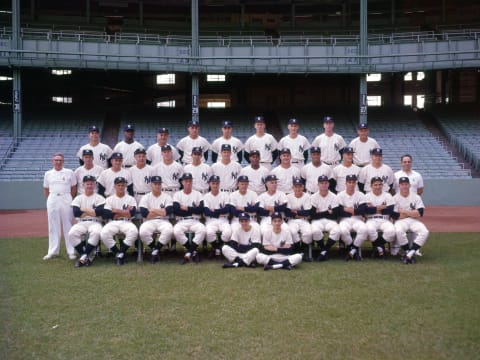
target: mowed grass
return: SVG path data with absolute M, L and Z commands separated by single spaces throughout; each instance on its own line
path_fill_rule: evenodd
M 480 295 L 479 234 L 432 234 L 417 264 L 405 266 L 396 259 L 384 261 L 366 259 L 361 262 L 345 262 L 337 258 L 325 263 L 304 263 L 292 271 L 264 271 L 260 269 L 221 269 L 220 263 L 206 260 L 199 264 L 180 266 L 174 258 L 153 266 L 147 262 L 138 266 L 132 257 L 124 267 L 116 267 L 110 258 L 100 258 L 89 268 L 76 269 L 63 252 L 62 257 L 48 261 L 41 260 L 47 248 L 47 239 L 0 239 L 0 307 L 1 321 L 0 359 L 188 359 L 271 359 L 477 359 L 480 350 L 479 313 Z

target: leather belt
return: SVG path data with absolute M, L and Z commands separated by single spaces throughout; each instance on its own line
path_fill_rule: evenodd
M 387 219 L 387 217 L 383 215 L 375 215 L 371 216 L 367 216 L 367 219 Z
M 115 221 L 128 221 L 131 219 L 127 218 L 123 217 L 123 218 L 112 219 Z
M 186 220 L 197 219 L 192 216 L 188 216 L 190 217 L 178 217 L 178 220 Z
M 135 195 L 144 195 L 148 194 L 148 192 L 135 192 Z
M 235 191 L 236 190 L 228 189 L 220 189 L 221 192 L 229 192 L 230 193 Z
M 88 218 L 84 219 L 80 219 L 81 222 L 98 222 L 98 220 L 93 218 Z
M 338 165 L 339 163 L 339 161 L 335 161 L 331 162 L 322 161 L 323 163 L 330 166 L 334 165 Z

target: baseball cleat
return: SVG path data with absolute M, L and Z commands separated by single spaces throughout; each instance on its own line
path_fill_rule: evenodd
M 227 263 L 226 263 L 222 265 L 222 267 L 223 269 L 232 268 L 238 267 L 238 263 L 236 267 L 235 264 Z
M 186 252 L 182 260 L 181 261 L 181 265 L 183 265 L 189 262 L 191 258 L 191 254 L 190 252 Z
M 68 256 L 70 260 L 76 260 L 77 258 L 78 257 L 74 254 L 69 254 Z
M 155 264 L 155 263 L 159 262 L 160 259 L 158 253 L 157 255 L 153 255 L 152 253 L 150 261 L 151 264 Z
M 292 268 L 292 265 L 286 265 L 288 266 L 283 266 L 282 269 L 287 270 L 292 270 L 293 266 Z
M 328 260 L 327 253 L 326 251 L 321 251 L 316 259 L 316 261 L 321 262 L 327 261 Z
M 250 268 L 256 268 L 257 267 L 256 263 L 252 262 L 253 263 L 249 263 L 251 264 L 247 266 Z
M 265 266 L 264 264 L 264 271 L 265 271 L 273 269 L 272 265 L 270 265 L 266 264 Z
M 200 256 L 198 252 L 197 251 L 193 251 L 192 255 L 192 259 L 194 262 L 194 263 L 198 264 L 200 261 Z
M 415 256 L 417 256 L 422 257 L 423 255 L 420 251 L 420 249 L 419 249 L 415 251 Z
M 49 260 L 53 258 L 57 257 L 57 255 L 49 254 L 48 254 L 44 256 L 43 259 L 44 260 Z
M 124 265 L 124 259 L 122 258 L 116 257 L 115 260 L 115 264 L 118 266 L 120 266 Z

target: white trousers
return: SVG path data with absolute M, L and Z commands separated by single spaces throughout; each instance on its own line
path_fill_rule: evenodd
M 297 243 L 301 241 L 306 244 L 312 244 L 312 227 L 310 223 L 306 220 L 302 219 L 290 219 L 287 224 L 291 233 L 293 242 Z M 301 231 L 301 239 L 300 237 L 300 233 Z
M 173 231 L 175 238 L 180 244 L 184 245 L 187 243 L 188 239 L 184 232 L 193 232 L 194 236 L 192 240 L 197 245 L 201 244 L 205 238 L 206 232 L 205 226 L 197 219 L 188 219 L 186 220 L 180 220 L 173 226 Z
M 224 243 L 230 241 L 232 233 L 232 229 L 227 218 L 211 218 L 206 221 L 205 225 L 206 231 L 206 238 L 207 242 L 211 243 L 215 241 L 217 237 L 215 233 L 220 232 L 221 234 L 221 239 Z
M 250 265 L 256 258 L 259 253 L 259 251 L 257 248 L 253 248 L 246 252 L 247 253 L 242 253 L 238 252 L 234 249 L 228 245 L 224 245 L 222 248 L 222 253 L 229 262 L 233 262 L 238 256 L 245 264 Z
M 69 241 L 72 246 L 75 247 L 80 244 L 82 240 L 82 236 L 86 234 L 88 235 L 87 243 L 95 247 L 97 246 L 100 240 L 100 234 L 102 229 L 102 225 L 100 222 L 92 221 L 79 221 L 77 224 L 73 225 L 68 234 Z
M 139 234 L 140 238 L 145 245 L 150 244 L 153 240 L 153 233 L 159 233 L 158 241 L 163 245 L 169 243 L 172 238 L 173 234 L 173 227 L 171 223 L 167 220 L 161 219 L 150 219 L 142 223 L 139 229 Z
M 73 212 L 71 206 L 72 198 L 70 193 L 58 195 L 52 193 L 48 196 L 47 203 L 48 226 L 49 240 L 48 255 L 59 255 L 61 242 L 62 228 L 67 252 L 70 255 L 74 255 L 75 251 L 68 239 L 68 234 L 72 226 L 73 220 Z
M 412 218 L 407 218 L 395 221 L 395 225 L 396 236 L 398 245 L 401 246 L 408 244 L 407 231 L 411 231 L 416 237 L 414 242 L 420 246 L 424 245 L 429 235 L 429 232 L 425 225 L 420 221 L 416 219 Z
M 360 219 L 356 217 L 351 217 L 349 218 L 344 218 L 340 221 L 339 226 L 340 227 L 341 239 L 347 246 L 351 245 L 353 241 L 351 236 L 351 232 L 355 230 L 356 234 L 354 245 L 360 247 L 364 243 L 367 238 L 368 234 L 366 223 Z
M 378 231 L 383 232 L 383 238 L 386 242 L 391 243 L 395 240 L 396 231 L 395 233 L 395 227 L 391 221 L 384 219 L 368 219 L 366 223 L 368 231 L 368 240 L 372 242 L 376 241 L 378 238 Z
M 278 254 L 267 255 L 262 253 L 258 253 L 257 257 L 256 255 L 256 260 L 258 264 L 265 265 L 271 260 L 273 260 L 277 262 L 282 262 L 286 260 L 290 262 L 292 266 L 294 266 L 301 263 L 302 261 L 302 255 L 300 254 L 294 254 L 290 255 Z
M 136 240 L 138 236 L 138 231 L 136 226 L 131 222 L 127 220 L 112 220 L 104 226 L 100 234 L 101 239 L 105 246 L 110 249 L 116 244 L 114 236 L 121 233 L 125 235 L 125 239 L 123 241 L 127 246 L 132 246 Z
M 324 219 L 313 220 L 311 224 L 312 229 L 312 233 L 313 239 L 318 240 L 323 240 L 324 235 L 323 234 L 324 231 L 328 232 L 330 240 L 338 241 L 340 237 L 340 228 L 338 223 L 332 220 L 324 218 Z

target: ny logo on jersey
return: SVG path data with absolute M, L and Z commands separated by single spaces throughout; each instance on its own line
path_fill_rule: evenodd
M 355 202 L 357 203 L 354 203 L 354 207 L 356 210 L 359 206 L 360 205 L 359 202 Z
M 280 204 L 279 200 L 275 200 L 274 202 L 274 206 L 279 206 Z
M 264 146 L 266 151 L 271 151 L 272 144 L 265 144 Z
M 414 203 L 410 203 L 410 208 L 411 210 L 415 210 L 416 208 L 415 204 Z
M 298 149 L 299 153 L 303 153 L 304 151 L 304 147 L 301 145 L 299 145 Z
M 172 180 L 178 181 L 180 177 L 180 174 L 178 173 L 173 173 L 172 176 Z
M 100 153 L 99 155 L 99 159 L 102 161 L 106 161 L 107 157 L 106 153 Z
M 224 208 L 225 204 L 223 203 L 219 203 L 219 205 L 218 205 L 220 209 Z
M 249 245 L 253 244 L 252 243 L 251 237 L 249 237 L 248 242 Z
M 383 200 L 382 205 L 386 206 L 387 204 L 385 200 L 384 202 Z
M 238 147 L 237 146 L 233 146 L 232 149 L 232 153 L 235 154 L 238 152 Z
M 129 204 L 123 204 L 122 207 L 123 210 L 127 210 L 129 206 L 127 205 Z
M 332 210 L 332 206 L 330 205 L 328 205 L 328 210 Z
M 385 175 L 381 177 L 383 178 L 382 179 L 384 184 L 387 183 L 388 177 L 389 176 Z
M 339 151 L 340 149 L 340 147 L 338 143 L 335 143 L 334 147 L 335 151 Z
M 165 208 L 165 203 L 161 203 L 160 205 L 160 209 L 161 207 L 162 209 Z
M 232 179 L 235 180 L 236 180 L 238 176 L 238 172 L 232 172 L 231 175 Z
M 208 181 L 208 173 L 202 173 L 202 180 L 206 182 Z
M 144 182 L 147 184 L 151 183 L 150 182 L 150 177 L 149 176 L 145 176 L 144 178 Z

